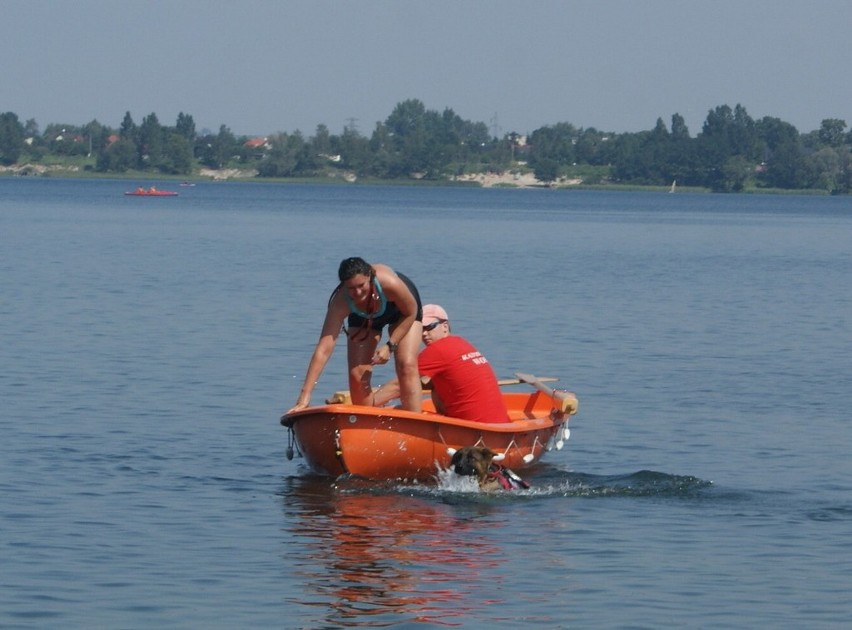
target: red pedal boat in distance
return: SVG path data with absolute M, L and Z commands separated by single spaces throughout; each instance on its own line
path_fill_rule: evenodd
M 140 187 L 133 191 L 128 191 L 124 193 L 127 196 L 154 196 L 158 197 L 165 196 L 178 196 L 178 193 L 173 191 L 159 190 L 153 187 L 147 189 Z
M 527 374 L 518 374 L 518 379 L 504 380 L 501 384 L 529 383 L 537 389 L 532 392 L 503 392 L 511 421 L 503 423 L 481 423 L 437 414 L 430 398 L 423 400 L 423 411 L 418 413 L 396 408 L 360 406 L 348 403 L 348 392 L 338 392 L 323 405 L 304 408 L 281 418 L 281 424 L 288 428 L 288 458 L 292 457 L 294 440 L 298 454 L 304 458 L 309 469 L 315 474 L 332 477 L 348 475 L 374 480 L 435 481 L 439 468 L 446 469 L 451 459 L 450 450 L 479 444 L 504 455 L 501 464 L 518 471 L 533 465 L 549 450 L 561 449 L 569 434 L 568 425 L 569 417 L 577 412 L 578 402 L 574 393 L 549 388 L 542 382 L 556 380 L 552 378 L 541 379 Z

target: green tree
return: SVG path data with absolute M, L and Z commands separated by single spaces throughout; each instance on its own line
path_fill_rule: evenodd
M 288 134 L 284 133 L 276 133 L 269 137 L 268 142 L 271 148 L 269 152 L 264 158 L 258 168 L 259 175 L 263 177 L 288 177 L 294 174 L 298 161 L 298 155 L 299 149 L 294 144 Z
M 317 127 L 314 135 L 310 141 L 312 151 L 317 155 L 329 156 L 334 154 L 335 152 L 332 145 L 331 135 L 327 126 L 323 124 L 319 124 Z
M 339 152 L 341 156 L 341 166 L 354 172 L 359 176 L 375 175 L 376 173 L 373 166 L 373 162 L 376 158 L 370 149 L 372 141 L 358 133 L 357 129 L 347 127 L 340 137 L 339 146 Z
M 826 146 L 809 156 L 807 160 L 812 179 L 808 183 L 808 187 L 822 189 L 832 192 L 839 190 L 842 174 L 842 161 L 841 152 L 830 146 Z
M 39 127 L 35 119 L 30 118 L 25 122 L 24 129 L 25 137 L 30 138 L 36 138 L 40 135 L 39 132 Z
M 128 140 L 135 144 L 137 139 L 137 127 L 129 111 L 127 111 L 123 119 L 119 129 L 119 134 L 120 138 Z
M 6 112 L 0 115 L 0 164 L 7 165 L 11 165 L 17 163 L 19 156 L 24 145 L 24 127 L 19 121 L 17 115 L 12 112 Z
M 231 157 L 238 154 L 238 143 L 236 138 L 227 126 L 222 124 L 216 136 L 209 134 L 199 139 L 196 144 L 196 154 L 201 163 L 207 167 L 217 169 L 222 168 L 230 161 Z
M 559 169 L 559 165 L 556 160 L 548 158 L 543 158 L 538 160 L 534 169 L 534 174 L 537 179 L 547 184 L 555 181 L 558 177 Z
M 84 132 L 79 126 L 68 124 L 62 124 L 52 123 L 47 126 L 43 135 L 47 146 L 50 152 L 59 155 L 69 156 L 72 155 L 84 155 L 88 153 L 88 139 L 84 137 Z
M 426 110 L 422 102 L 416 99 L 410 99 L 396 105 L 390 116 L 386 120 L 385 125 L 389 133 L 390 149 L 387 175 L 391 177 L 407 177 L 414 173 L 426 171 L 429 166 L 429 154 L 430 148 L 427 144 L 429 140 L 426 130 Z
M 610 134 L 603 133 L 594 128 L 586 128 L 579 131 L 574 148 L 576 162 L 584 164 L 597 165 L 605 164 L 609 162 L 609 152 L 607 149 L 610 145 Z
M 740 155 L 736 155 L 729 158 L 722 167 L 722 175 L 715 190 L 717 192 L 740 192 L 744 190 L 746 184 L 750 178 L 753 170 L 753 166 L 751 161 Z
M 103 150 L 107 143 L 111 130 L 94 119 L 82 127 L 82 132 L 85 139 L 88 144 L 87 154 L 99 153 Z
M 658 117 L 654 129 L 636 134 L 622 134 L 617 139 L 613 159 L 614 164 L 613 175 L 617 181 L 647 185 L 661 185 L 668 184 L 675 179 L 686 180 L 687 176 L 688 160 L 686 160 L 689 140 L 682 137 L 674 138 L 667 129 L 662 119 Z
M 196 138 L 196 129 L 194 121 L 191 115 L 180 112 L 178 115 L 175 128 L 176 132 L 187 140 L 191 144 L 195 142 Z
M 680 140 L 686 140 L 690 139 L 689 131 L 684 118 L 679 114 L 673 114 L 671 121 L 671 135 L 673 139 Z
M 158 168 L 163 160 L 164 131 L 155 113 L 152 113 L 144 118 L 138 129 L 137 151 L 138 151 L 139 164 L 145 167 Z
M 344 165 L 355 170 L 360 175 L 370 174 L 379 177 L 393 177 L 395 159 L 392 133 L 384 123 L 378 122 L 366 146 L 360 140 L 356 132 L 351 133 L 346 129 L 342 138 L 341 152 Z
M 580 134 L 576 128 L 570 123 L 558 123 L 552 126 L 546 126 L 535 130 L 530 136 L 529 141 L 531 145 L 528 162 L 534 170 L 542 161 L 553 161 L 560 165 L 572 165 L 576 160 L 575 145 Z
M 821 124 L 818 134 L 819 140 L 823 145 L 831 147 L 838 147 L 844 144 L 846 124 L 845 120 L 835 119 L 824 119 Z
M 644 132 L 619 134 L 614 140 L 612 177 L 618 182 L 636 182 L 647 176 L 649 169 L 647 152 L 643 150 L 644 141 L 650 132 Z
M 802 183 L 803 163 L 803 156 L 800 135 L 794 126 L 777 118 L 765 117 L 757 123 L 756 128 L 764 146 L 764 153 L 759 165 L 759 171 L 758 179 L 765 185 L 771 187 L 792 189 L 801 187 Z
M 97 170 L 103 172 L 117 172 L 122 173 L 128 170 L 136 167 L 138 158 L 137 149 L 135 143 L 126 138 L 121 138 L 105 148 L 98 156 L 96 166 Z
M 738 172 L 738 168 L 730 168 L 729 159 L 739 157 L 756 164 L 762 159 L 763 149 L 754 121 L 749 117 L 744 107 L 739 104 L 733 110 L 727 105 L 717 107 L 709 112 L 701 132 L 697 138 L 701 163 L 699 167 L 703 172 L 704 185 L 710 186 L 713 190 L 724 191 L 736 189 L 737 181 L 727 181 L 726 177 Z
M 162 155 L 157 167 L 161 172 L 171 174 L 179 174 L 183 175 L 192 173 L 193 167 L 193 160 L 192 145 L 189 140 L 181 133 L 171 130 L 167 130 L 164 135 Z
M 840 176 L 839 176 L 836 189 L 831 192 L 834 194 L 848 194 L 852 193 L 852 152 L 848 149 L 839 151 L 840 155 Z
M 673 114 L 671 122 L 670 142 L 666 156 L 666 164 L 663 171 L 667 177 L 664 183 L 668 183 L 668 179 L 674 180 L 687 185 L 700 185 L 701 181 L 696 175 L 698 160 L 695 140 L 690 137 L 688 128 L 683 117 L 678 114 Z

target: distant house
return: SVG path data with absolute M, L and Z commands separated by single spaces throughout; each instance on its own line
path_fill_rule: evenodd
M 256 137 L 245 141 L 244 146 L 251 149 L 255 149 L 262 148 L 266 149 L 270 148 L 268 142 L 268 137 Z

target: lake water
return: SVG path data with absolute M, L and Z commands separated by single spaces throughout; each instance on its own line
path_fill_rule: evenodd
M 626 628 L 836 628 L 852 620 L 852 198 L 217 183 L 201 183 L 173 198 L 125 198 L 123 192 L 151 182 L 0 178 L 0 628 L 350 628 L 355 627 Z M 354 255 L 389 264 L 413 278 L 425 300 L 445 305 L 456 331 L 475 343 L 503 378 L 520 371 L 556 377 L 581 398 L 568 443 L 525 474 L 531 490 L 488 497 L 449 486 L 382 484 L 313 478 L 286 456 L 287 436 L 277 417 L 295 401 L 341 258 Z M 345 348 L 341 342 L 316 390 L 317 399 L 345 386 Z

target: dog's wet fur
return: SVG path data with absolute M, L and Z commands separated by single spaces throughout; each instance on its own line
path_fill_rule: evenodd
M 512 472 L 493 463 L 504 457 L 486 447 L 474 446 L 469 446 L 453 451 L 449 467 L 458 475 L 473 477 L 477 479 L 480 489 L 484 491 L 493 491 L 507 489 L 494 474 L 495 469 L 504 471 L 513 479 L 517 480 L 522 487 L 529 486 Z

